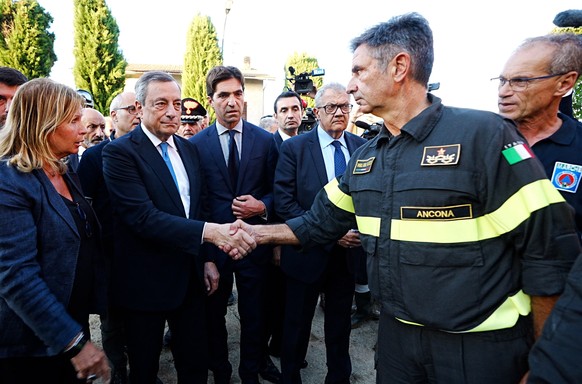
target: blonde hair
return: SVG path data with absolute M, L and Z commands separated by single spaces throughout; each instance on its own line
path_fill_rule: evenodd
M 48 139 L 60 124 L 71 121 L 74 116 L 84 106 L 84 99 L 71 88 L 46 78 L 40 78 L 31 80 L 19 87 L 12 102 L 4 128 L 0 132 L 0 157 L 8 159 L 8 164 L 15 166 L 20 172 L 30 172 L 36 169 L 41 169 L 45 163 L 50 166 L 52 170 L 62 174 L 66 172 L 67 168 L 66 164 L 55 156 L 50 147 Z

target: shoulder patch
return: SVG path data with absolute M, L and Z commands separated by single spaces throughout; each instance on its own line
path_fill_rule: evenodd
M 453 144 L 449 145 L 435 146 L 424 147 L 423 157 L 421 162 L 421 166 L 434 166 L 451 165 L 455 165 L 459 162 L 461 148 L 460 144 Z
M 356 165 L 354 166 L 353 175 L 369 173 L 371 170 L 375 157 L 370 157 L 372 158 L 364 159 L 359 159 L 356 161 Z
M 534 158 L 535 156 L 529 146 L 522 142 L 517 142 L 504 146 L 505 149 L 501 151 L 506 160 L 511 166 L 522 161 L 530 158 Z
M 554 169 L 552 174 L 551 181 L 555 188 L 561 191 L 573 193 L 576 193 L 578 187 L 580 183 L 580 179 L 582 174 L 582 165 L 571 164 L 560 162 L 555 162 Z

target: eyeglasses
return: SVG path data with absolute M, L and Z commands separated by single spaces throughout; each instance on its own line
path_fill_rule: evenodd
M 76 209 L 79 216 L 84 222 L 85 226 L 85 233 L 87 238 L 90 238 L 92 235 L 92 230 L 90 222 L 89 222 L 85 213 L 78 202 L 76 202 Z
M 328 114 L 335 114 L 338 108 L 340 108 L 342 113 L 347 113 L 351 112 L 353 105 L 351 104 L 340 104 L 342 105 L 334 104 L 328 104 L 321 107 L 317 107 L 320 109 L 324 109 L 325 113 Z
M 499 88 L 503 87 L 507 82 L 512 90 L 517 92 L 526 90 L 530 82 L 535 80 L 539 80 L 551 78 L 564 75 L 566 73 L 560 73 L 558 74 L 554 74 L 536 77 L 526 78 L 528 77 L 519 77 L 508 79 L 502 76 L 496 77 L 489 80 L 494 81 L 499 80 Z
M 115 108 L 116 111 L 122 109 L 122 110 L 126 110 L 129 114 L 133 115 L 137 114 L 137 107 L 136 109 L 135 105 L 129 105 L 125 107 L 123 107 Z

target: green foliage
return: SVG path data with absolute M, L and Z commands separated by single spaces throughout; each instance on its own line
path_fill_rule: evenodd
M 582 77 L 580 77 L 577 83 L 574 88 L 573 95 L 573 113 L 575 118 L 582 121 Z M 580 27 L 557 27 L 552 30 L 552 33 L 558 34 L 563 33 L 572 33 L 582 35 L 582 26 Z
M 582 120 L 582 78 L 580 79 L 579 79 L 575 87 L 574 86 L 573 99 L 573 113 L 575 117 L 579 120 Z
M 30 79 L 42 77 L 48 77 L 57 58 L 54 52 L 54 43 L 55 37 L 53 33 L 47 32 L 54 18 L 41 7 L 36 0 L 22 0 L 14 2 L 10 0 L 3 0 L 0 4 L 0 65 L 14 68 L 20 71 Z
M 314 69 L 319 68 L 318 62 L 316 58 L 309 56 L 305 53 L 301 53 L 293 52 L 295 53 L 288 58 L 284 68 L 285 73 L 285 77 L 288 78 L 291 76 L 288 71 L 288 69 L 291 65 L 295 70 L 295 76 L 305 72 L 309 73 Z M 313 82 L 316 89 L 319 89 L 323 84 L 323 76 L 319 76 L 317 77 L 312 77 Z M 304 97 L 302 94 L 302 98 L 307 102 L 308 107 L 313 108 L 315 103 L 313 99 L 309 97 Z M 293 89 L 293 85 L 288 83 L 284 90 Z
M 92 93 L 95 103 L 95 108 L 105 115 L 109 115 L 109 105 L 112 99 L 119 93 L 123 91 L 125 82 L 125 71 L 127 64 L 118 46 L 119 30 L 117 23 L 106 4 L 104 0 L 74 0 L 75 11 L 74 16 L 74 26 L 75 32 L 73 53 L 75 57 L 75 63 L 73 69 L 75 83 L 78 88 L 85 89 Z
M 182 75 L 182 97 L 192 97 L 201 103 L 208 110 L 210 121 L 214 121 L 214 111 L 209 108 L 207 101 L 206 85 L 205 81 L 207 72 L 213 67 L 222 63 L 223 59 L 218 44 L 218 40 L 216 30 L 211 21 L 210 17 L 197 14 L 194 18 L 190 26 L 187 36 L 186 50 Z

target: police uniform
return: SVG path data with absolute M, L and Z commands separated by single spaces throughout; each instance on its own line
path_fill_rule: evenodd
M 382 305 L 378 346 L 378 383 L 416 380 L 423 375 L 438 382 L 517 382 L 527 370 L 527 363 L 530 303 L 528 295 L 545 296 L 561 294 L 567 273 L 579 251 L 579 245 L 568 205 L 546 177 L 541 166 L 512 123 L 493 113 L 442 106 L 439 98 L 429 94 L 428 98 L 432 105 L 402 127 L 400 136 L 392 137 L 386 128 L 373 140 L 364 145 L 352 156 L 346 172 L 339 182 L 330 182 L 318 196 L 308 214 L 286 222 L 305 247 L 334 239 L 357 224 L 368 259 L 369 286 Z M 483 341 L 484 335 L 491 336 L 492 340 Z M 510 346 L 506 345 L 508 340 L 516 341 Z M 491 341 L 497 344 L 489 350 Z M 417 340 L 420 344 L 407 346 Z
M 184 98 L 181 102 L 181 123 L 194 123 L 202 119 L 206 116 L 207 112 L 206 110 L 199 102 L 192 98 Z
M 563 120 L 561 128 L 549 137 L 534 144 L 532 148 L 536 156 L 542 163 L 547 174 L 555 188 L 559 190 L 564 198 L 575 210 L 575 218 L 578 234 L 582 235 L 582 187 L 580 186 L 582 173 L 582 123 L 565 115 L 560 112 L 559 117 Z

